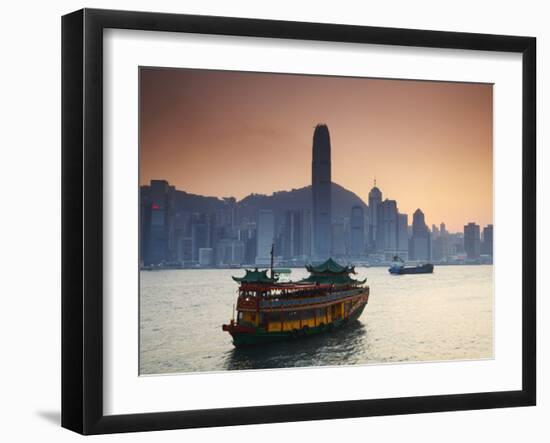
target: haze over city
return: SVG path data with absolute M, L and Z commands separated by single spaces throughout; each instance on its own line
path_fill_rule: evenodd
M 428 224 L 444 222 L 451 231 L 461 231 L 466 223 L 473 220 L 482 225 L 492 223 L 492 85 L 436 82 L 175 69 L 142 69 L 140 87 L 140 184 L 145 185 L 152 179 L 164 178 L 178 189 L 197 194 L 221 197 L 233 196 L 239 200 L 252 193 L 270 194 L 277 191 L 303 187 L 311 182 L 311 148 L 313 127 L 322 121 L 330 127 L 332 147 L 332 181 L 354 192 L 366 203 L 375 176 L 386 197 L 398 200 L 400 211 L 410 214 L 422 207 Z

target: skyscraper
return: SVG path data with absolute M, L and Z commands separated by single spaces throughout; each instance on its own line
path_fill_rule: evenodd
M 430 231 L 425 222 L 424 214 L 419 208 L 413 213 L 412 235 L 409 247 L 409 258 L 416 260 L 431 260 L 431 236 Z
M 404 214 L 398 213 L 397 234 L 397 253 L 403 260 L 407 260 L 408 258 L 409 239 L 408 232 L 408 215 Z
M 259 210 L 257 229 L 257 241 L 256 264 L 261 265 L 268 265 L 270 262 L 270 256 L 272 245 L 274 241 L 275 231 L 275 220 L 273 210 Z
M 445 223 L 441 222 L 439 229 L 439 237 L 432 239 L 432 259 L 436 262 L 446 262 L 450 253 L 450 238 L 449 233 L 446 229 Z
M 209 227 L 205 216 L 199 216 L 193 223 L 191 228 L 192 248 L 192 258 L 194 262 L 199 262 L 199 250 L 202 248 L 206 248 L 210 247 L 209 236 Z
M 250 222 L 245 218 L 242 223 L 241 229 L 239 231 L 239 239 L 243 242 L 245 246 L 244 257 L 244 262 L 248 264 L 254 263 L 256 258 L 257 242 L 257 237 L 256 222 Z
M 345 227 L 344 223 L 340 222 L 339 223 L 335 223 L 331 225 L 332 237 L 331 254 L 335 257 L 343 257 L 347 255 L 346 244 Z
M 481 245 L 481 253 L 486 255 L 493 256 L 493 226 L 494 225 L 490 224 L 483 229 L 483 241 Z
M 303 234 L 303 227 L 302 212 L 298 210 L 287 210 L 285 213 L 283 231 L 283 257 L 286 259 L 292 259 L 302 255 L 303 253 L 303 242 L 302 238 Z
M 383 252 L 394 256 L 397 251 L 398 214 L 397 203 L 395 200 L 386 199 L 377 206 L 376 237 L 376 250 L 379 252 Z
M 307 209 L 303 211 L 303 215 L 302 219 L 303 223 L 302 230 L 302 252 L 306 260 L 310 259 L 312 252 L 312 211 Z
M 371 251 L 375 250 L 377 229 L 378 211 L 378 206 L 382 201 L 382 193 L 376 185 L 376 179 L 374 182 L 374 186 L 369 193 L 368 208 L 369 213 L 368 240 L 368 246 Z
M 240 265 L 243 263 L 245 256 L 245 244 L 243 241 L 232 239 L 223 239 L 219 241 L 217 251 L 217 263 L 221 265 Z
M 312 197 L 313 219 L 313 252 L 316 260 L 325 260 L 330 256 L 331 243 L 331 149 L 329 129 L 325 124 L 320 124 L 315 127 L 313 138 L 312 173 Z
M 476 224 L 471 222 L 464 226 L 464 248 L 467 255 L 468 259 L 478 259 L 480 255 L 480 227 Z
M 221 229 L 224 238 L 236 238 L 237 234 L 237 205 L 235 197 L 223 197 L 223 206 L 219 212 L 219 226 Z
M 358 257 L 364 254 L 365 239 L 364 234 L 364 212 L 361 206 L 356 205 L 352 207 L 351 211 L 350 226 L 350 254 L 354 257 Z
M 140 198 L 141 202 L 141 215 L 142 219 L 140 224 L 141 236 L 141 259 L 145 265 L 156 264 L 176 259 L 177 245 L 174 238 L 173 232 L 174 204 L 174 187 L 169 185 L 167 181 L 163 180 L 152 180 L 149 186 L 142 186 L 140 190 L 141 194 Z

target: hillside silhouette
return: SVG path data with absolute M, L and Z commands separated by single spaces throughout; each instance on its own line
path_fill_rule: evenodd
M 238 221 L 244 218 L 255 220 L 260 209 L 273 210 L 277 218 L 281 217 L 286 210 L 312 210 L 312 196 L 311 185 L 287 191 L 277 191 L 270 195 L 258 194 L 251 194 L 237 202 L 237 213 Z M 225 203 L 223 199 L 188 193 L 184 191 L 176 191 L 176 207 L 178 211 L 209 213 L 222 209 Z M 333 182 L 332 187 L 332 220 L 337 221 L 344 217 L 349 217 L 353 206 L 359 204 L 366 212 L 367 206 L 363 200 L 354 193 Z

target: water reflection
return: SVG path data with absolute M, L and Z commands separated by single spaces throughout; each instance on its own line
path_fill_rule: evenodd
M 368 340 L 366 327 L 359 321 L 355 321 L 332 332 L 328 332 L 295 340 L 273 343 L 268 346 L 256 346 L 237 348 L 233 348 L 226 353 L 224 368 L 228 370 L 263 369 L 297 367 L 324 365 L 351 364 L 356 363 L 358 351 L 362 355 Z

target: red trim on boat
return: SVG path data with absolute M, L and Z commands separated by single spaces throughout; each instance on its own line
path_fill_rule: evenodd
M 229 332 L 230 334 L 237 333 L 255 333 L 256 329 L 252 327 L 250 327 L 239 325 L 232 323 L 230 324 L 226 324 L 222 325 L 222 330 L 225 331 Z

